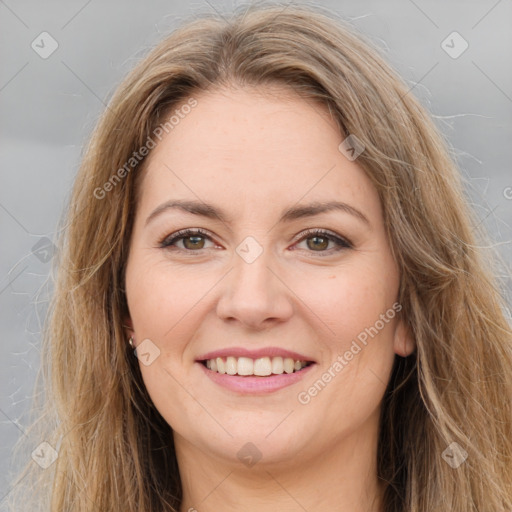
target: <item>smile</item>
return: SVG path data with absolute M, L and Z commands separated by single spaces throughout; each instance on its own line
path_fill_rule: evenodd
M 244 376 L 254 376 L 265 377 L 273 375 L 290 374 L 298 372 L 313 362 L 302 360 L 295 360 L 289 357 L 282 357 L 278 356 L 272 357 L 264 357 L 256 358 L 227 356 L 229 357 L 218 357 L 206 360 L 202 362 L 204 366 L 213 372 L 220 374 Z

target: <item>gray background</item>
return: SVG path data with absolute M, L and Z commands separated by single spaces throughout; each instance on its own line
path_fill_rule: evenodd
M 9 493 L 8 475 L 10 453 L 15 440 L 24 435 L 34 379 L 38 367 L 41 324 L 47 305 L 51 250 L 44 250 L 45 238 L 52 239 L 79 163 L 83 145 L 118 82 L 152 46 L 191 13 L 212 10 L 223 12 L 241 3 L 214 0 L 188 4 L 182 1 L 124 1 L 76 0 L 70 1 L 0 0 L 0 159 L 1 165 L 0 210 L 1 241 L 0 266 L 0 312 L 2 324 L 0 370 L 0 510 L 4 510 L 5 495 Z M 381 1 L 348 0 L 315 2 L 339 13 L 384 49 L 388 60 L 410 84 L 412 91 L 433 114 L 437 124 L 453 145 L 459 165 L 470 186 L 468 190 L 480 220 L 488 229 L 504 260 L 503 276 L 510 274 L 512 227 L 512 174 L 509 169 L 512 158 L 512 4 L 509 0 L 447 1 L 405 0 Z M 452 31 L 458 31 L 470 46 L 457 58 L 450 57 L 440 45 Z M 58 49 L 45 60 L 30 47 L 33 41 L 41 45 L 39 36 L 45 30 L 58 42 Z M 511 289 L 511 281 L 504 277 L 504 285 Z

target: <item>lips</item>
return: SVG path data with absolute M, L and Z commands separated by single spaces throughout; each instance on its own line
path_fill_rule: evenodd
M 196 361 L 199 362 L 212 373 L 219 375 L 229 376 L 258 377 L 268 377 L 297 373 L 316 362 L 310 358 L 300 353 L 289 351 L 276 347 L 270 347 L 253 351 L 243 348 L 229 348 L 204 354 Z
M 204 375 L 207 378 L 216 385 L 238 396 L 262 396 L 270 393 L 274 393 L 298 383 L 316 367 L 315 363 L 311 363 L 300 370 L 292 373 L 273 374 L 266 376 L 247 375 L 243 376 L 236 374 L 230 375 L 226 373 L 222 374 L 207 368 L 205 364 L 198 362 L 197 365 Z

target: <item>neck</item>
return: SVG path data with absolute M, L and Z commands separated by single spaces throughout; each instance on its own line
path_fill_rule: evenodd
M 299 453 L 293 455 L 290 461 L 263 464 L 263 459 L 251 467 L 247 467 L 239 462 L 220 458 L 196 447 L 175 433 L 175 444 L 183 490 L 183 498 L 180 512 L 253 511 L 263 512 L 279 510 L 283 512 L 308 511 L 381 512 L 383 487 L 377 476 L 377 428 L 371 428 L 373 435 L 369 436 L 368 429 L 364 427 L 314 457 Z

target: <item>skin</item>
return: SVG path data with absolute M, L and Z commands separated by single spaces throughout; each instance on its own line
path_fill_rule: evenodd
M 261 89 L 231 87 L 194 95 L 198 103 L 150 153 L 135 218 L 126 275 L 126 287 L 130 316 L 127 320 L 135 346 L 148 338 L 161 352 L 149 366 L 139 363 L 145 385 L 157 409 L 173 429 L 184 494 L 181 511 L 315 511 L 320 510 L 381 511 L 381 487 L 376 475 L 378 421 L 382 398 L 396 355 L 408 356 L 415 347 L 397 313 L 308 404 L 299 403 L 297 394 L 308 390 L 365 329 L 373 325 L 397 301 L 399 274 L 387 240 L 378 193 L 356 161 L 350 161 L 337 149 L 343 138 L 326 108 L 278 87 Z M 274 345 L 310 356 L 317 363 L 300 382 L 270 394 L 251 396 L 226 390 L 210 380 L 195 359 L 209 351 L 237 346 L 255 349 Z M 343 201 L 364 214 L 369 224 L 344 211 L 332 211 L 279 224 L 282 210 L 314 201 Z M 146 222 L 156 207 L 172 199 L 200 200 L 223 209 L 230 223 L 174 209 L 167 209 Z M 210 235 L 193 246 L 190 237 L 176 241 L 173 247 L 161 248 L 161 240 L 184 228 L 203 228 Z M 263 248 L 262 254 L 249 264 L 236 253 L 237 246 L 249 235 Z M 326 229 L 353 244 L 336 252 L 337 243 L 302 234 L 308 228 Z M 262 456 L 251 468 L 240 461 L 236 453 L 250 441 Z

